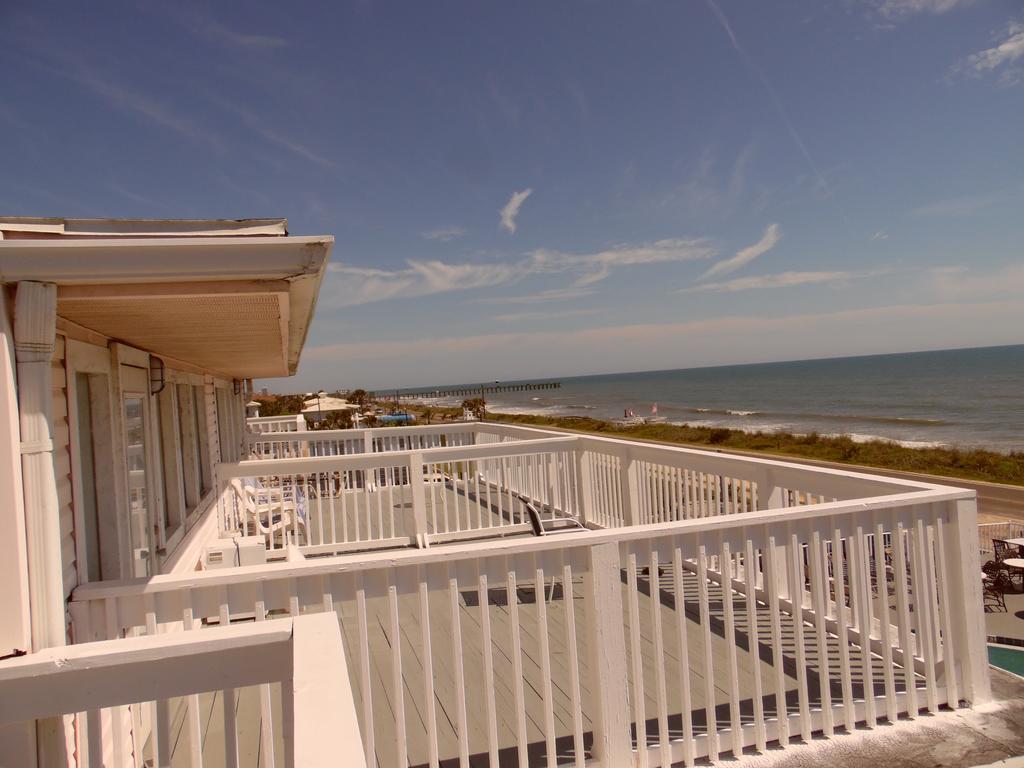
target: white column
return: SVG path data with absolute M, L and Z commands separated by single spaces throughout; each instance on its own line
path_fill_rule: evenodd
M 23 481 L 33 650 L 66 644 L 58 506 L 51 434 L 52 365 L 51 360 L 54 351 L 56 311 L 56 285 L 22 281 L 17 288 L 15 323 L 15 346 L 17 363 Z
M 593 480 L 591 470 L 589 453 L 583 447 L 581 441 L 577 440 L 574 450 L 576 477 L 576 482 L 578 493 L 577 499 L 578 507 L 577 514 L 581 523 L 585 526 L 591 521 L 594 509 Z
M 603 766 L 615 767 L 633 765 L 628 698 L 627 659 L 623 620 L 622 589 L 618 545 L 611 542 L 590 548 L 590 570 L 585 581 L 585 599 L 588 639 L 591 657 L 591 681 L 595 694 L 593 720 L 593 753 L 595 760 Z
M 14 331 L 17 366 L 23 487 L 32 651 L 66 645 L 66 637 L 59 522 L 59 508 L 53 462 L 51 417 L 52 391 L 52 359 L 55 343 L 56 303 L 56 285 L 27 281 L 18 283 L 15 308 Z M 40 765 L 65 764 L 69 757 L 65 749 L 65 732 L 62 717 L 37 721 L 36 739 Z
M 992 698 L 988 667 L 988 657 L 981 580 L 980 576 L 981 568 L 978 538 L 976 498 L 946 503 L 950 510 L 944 529 L 944 545 L 949 569 L 949 588 L 954 639 L 955 661 L 961 676 L 960 696 L 974 706 L 988 702 Z
M 427 527 L 425 489 L 423 465 L 423 454 L 419 452 L 414 452 L 409 455 L 409 463 L 408 467 L 415 531 L 416 547 L 423 548 L 428 547 L 427 536 L 428 532 Z
M 17 400 L 16 367 L 13 331 L 11 327 L 6 292 L 0 287 L 0 586 L 0 617 L 0 656 L 31 649 L 30 610 L 24 508 L 22 488 L 22 461 L 21 457 L 19 411 Z
M 14 339 L 8 311 L 7 292 L 0 286 L 0 586 L 0 617 L 0 656 L 31 649 L 30 609 L 24 509 L 22 489 L 22 462 L 20 450 L 20 430 L 17 397 Z M 0 755 L 4 755 L 12 765 L 23 765 L 30 768 L 36 765 L 36 733 L 34 723 L 24 722 L 0 727 Z

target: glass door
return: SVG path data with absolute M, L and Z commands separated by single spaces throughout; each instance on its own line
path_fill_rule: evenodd
M 123 395 L 122 400 L 127 478 L 128 482 L 129 536 L 131 549 L 132 575 L 137 578 L 151 576 L 153 571 L 153 557 L 155 550 L 150 521 L 150 512 L 152 501 L 150 483 L 151 470 L 148 466 L 148 372 L 142 369 L 121 365 L 121 372 Z

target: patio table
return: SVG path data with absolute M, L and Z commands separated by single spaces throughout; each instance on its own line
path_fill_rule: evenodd
M 1024 558 L 1009 558 L 1002 561 L 1002 565 L 1017 571 L 1024 584 Z

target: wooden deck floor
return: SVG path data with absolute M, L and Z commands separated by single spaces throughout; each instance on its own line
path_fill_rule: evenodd
M 518 765 L 514 632 L 506 587 L 491 587 L 485 607 L 480 605 L 475 584 L 460 584 L 458 607 L 462 668 L 457 667 L 450 596 L 445 588 L 429 591 L 427 613 L 432 664 L 433 700 L 426 700 L 426 654 L 418 593 L 398 595 L 400 684 L 395 679 L 388 598 L 375 596 L 366 600 L 370 678 L 376 765 L 389 768 L 400 765 L 396 718 L 403 708 L 410 766 L 425 766 L 429 763 L 431 707 L 436 724 L 437 749 L 442 765 L 458 765 L 460 690 L 464 690 L 470 763 L 475 766 L 488 765 L 487 705 L 484 682 L 483 611 L 490 619 L 499 759 L 502 766 Z M 798 657 L 793 623 L 787 615 L 782 618 L 782 659 L 772 658 L 770 614 L 766 605 L 757 604 L 754 617 L 748 615 L 744 596 L 732 594 L 736 636 L 726 638 L 723 593 L 716 584 L 709 584 L 710 671 L 705 666 L 706 636 L 697 604 L 697 577 L 689 573 L 684 580 L 688 659 L 679 659 L 676 612 L 678 607 L 670 574 L 654 580 L 641 572 L 637 584 L 647 743 L 658 742 L 656 655 L 652 601 L 656 601 L 663 631 L 669 736 L 682 739 L 684 717 L 690 718 L 695 736 L 706 732 L 709 716 L 719 729 L 729 727 L 729 646 L 735 644 L 743 724 L 754 722 L 754 670 L 760 670 L 765 718 L 776 717 L 775 664 L 782 664 L 788 712 L 797 712 Z M 560 763 L 573 759 L 573 712 L 567 636 L 567 605 L 574 606 L 585 750 L 590 750 L 592 676 L 585 629 L 587 621 L 581 576 L 568 586 L 548 581 L 544 589 L 552 686 L 551 693 L 556 749 Z M 537 602 L 533 583 L 525 583 L 517 590 L 527 751 L 532 765 L 546 761 L 543 658 Z M 241 765 L 267 765 L 260 748 L 260 714 L 258 689 L 240 690 L 237 705 Z M 365 728 L 356 601 L 335 596 L 361 728 Z M 223 766 L 224 726 L 220 693 L 202 696 L 204 766 Z M 812 709 L 820 704 L 818 646 L 812 627 L 805 625 L 803 646 L 804 666 Z M 827 636 L 827 661 L 832 701 L 841 701 L 839 639 Z M 182 710 L 174 718 L 174 766 L 189 764 L 188 727 Z M 854 699 L 864 698 L 861 649 L 850 646 Z M 462 504 L 472 515 L 488 513 L 487 506 L 448 487 L 449 505 Z M 279 686 L 274 686 L 273 701 L 277 764 L 282 765 Z M 870 657 L 876 695 L 883 694 L 883 659 Z M 689 713 L 683 711 L 680 675 L 689 675 L 691 694 Z M 623 571 L 623 623 L 630 648 L 627 578 Z M 894 672 L 897 691 L 906 688 L 902 668 Z M 758 644 L 750 643 L 752 622 L 758 629 Z M 377 497 L 362 495 L 376 513 Z M 347 511 L 365 515 L 366 508 L 357 506 Z
M 696 601 L 686 600 L 685 610 L 689 656 L 684 665 L 691 681 L 691 719 L 695 736 L 705 733 L 709 710 L 720 729 L 729 726 L 727 653 L 721 591 L 712 584 L 710 612 L 713 701 L 706 696 L 705 641 Z M 399 597 L 402 691 L 410 766 L 427 766 L 429 750 L 424 651 L 417 594 Z M 387 600 L 367 599 L 371 672 L 370 687 L 375 724 L 376 765 L 389 768 L 399 765 L 395 721 L 397 711 Z M 442 765 L 458 765 L 458 701 L 448 593 L 431 593 L 429 614 L 438 751 Z M 491 623 L 500 765 L 518 765 L 511 616 L 505 589 L 491 589 L 487 609 Z M 460 592 L 459 607 L 470 761 L 473 766 L 488 765 L 483 675 L 482 614 L 475 589 Z M 518 590 L 527 739 L 531 765 L 546 761 L 541 650 L 533 586 L 529 583 Z M 573 715 L 565 627 L 565 595 L 559 583 L 545 589 L 552 676 L 552 697 L 557 749 L 560 763 L 572 760 Z M 758 605 L 756 616 L 761 643 L 750 649 L 745 599 L 734 595 L 743 724 L 753 722 L 753 669 L 759 666 L 764 686 L 763 703 L 766 717 L 775 717 L 774 666 L 770 645 L 770 620 L 765 606 Z M 668 577 L 663 577 L 656 592 L 664 629 L 670 737 L 682 738 L 683 718 L 675 628 L 675 600 Z M 650 578 L 642 575 L 638 582 L 648 744 L 657 744 L 658 729 Z M 260 742 L 259 688 L 238 690 L 237 712 L 240 765 L 267 766 Z M 222 692 L 201 696 L 203 765 L 215 768 L 225 765 Z M 585 741 L 589 756 L 591 678 L 584 631 L 586 617 L 581 584 L 577 578 L 571 592 L 577 625 Z M 359 687 L 358 627 L 354 601 L 337 604 L 362 728 L 363 697 Z M 783 635 L 787 709 L 797 711 L 797 671 L 793 627 L 783 620 Z M 183 707 L 172 709 L 173 766 L 190 766 L 188 728 Z M 819 703 L 817 646 L 809 632 L 805 633 L 805 653 L 812 708 Z M 271 686 L 277 765 L 283 764 L 280 724 L 280 686 Z M 838 681 L 838 638 L 828 637 L 830 677 Z M 852 648 L 856 699 L 864 696 L 858 649 Z M 881 694 L 882 659 L 871 658 L 876 690 Z M 696 595 L 696 578 L 690 575 L 687 586 Z M 836 683 L 831 690 L 834 701 L 843 695 Z M 896 669 L 897 688 L 902 691 L 902 669 Z M 623 617 L 629 647 L 628 621 Z

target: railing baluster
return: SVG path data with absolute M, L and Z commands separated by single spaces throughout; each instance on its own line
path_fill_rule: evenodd
M 478 578 L 478 605 L 480 609 L 480 619 L 484 676 L 485 715 L 487 724 L 488 757 L 490 768 L 498 768 L 499 762 L 496 702 L 491 625 L 489 589 L 488 577 L 486 573 L 481 573 Z
M 557 755 L 555 745 L 556 734 L 555 729 L 550 650 L 550 641 L 548 629 L 547 602 L 543 561 L 535 556 L 534 563 L 534 581 L 535 603 L 537 614 L 538 634 L 541 671 L 541 689 L 544 712 L 544 728 L 547 766 L 553 768 L 557 767 Z M 552 577 L 552 589 L 554 584 Z
M 709 760 L 718 760 L 719 746 L 715 697 L 716 693 L 713 666 L 712 639 L 710 620 L 708 586 L 708 569 L 705 545 L 700 545 L 698 551 L 697 574 L 698 600 L 701 626 L 703 631 L 706 728 Z
M 826 613 L 825 606 L 828 590 L 828 584 L 823 566 L 823 544 L 819 531 L 814 529 L 811 537 L 809 555 L 811 571 L 811 592 L 815 631 L 817 640 L 818 672 L 818 683 L 824 735 L 828 737 L 833 735 L 834 729 L 830 685 L 828 643 L 827 645 Z
M 632 667 L 632 691 L 633 717 L 636 734 L 637 765 L 641 768 L 648 766 L 645 706 L 645 695 L 644 676 L 639 618 L 637 572 L 637 559 L 635 553 L 629 553 L 627 560 L 627 601 L 629 612 L 630 660 Z
M 517 583 L 515 570 L 513 565 L 507 572 L 507 598 L 509 608 L 512 652 L 514 702 L 518 761 L 520 768 L 529 768 L 527 735 L 521 641 Z
M 801 737 L 805 742 L 809 742 L 811 737 L 810 715 L 804 625 L 802 612 L 804 592 L 804 576 L 803 549 L 796 534 L 791 534 L 788 547 L 789 563 L 790 594 L 791 608 L 790 615 L 794 640 L 798 688 L 798 706 L 800 715 Z
M 668 704 L 666 678 L 666 662 L 662 622 L 662 607 L 660 597 L 660 569 L 657 550 L 648 542 L 649 581 L 650 587 L 650 609 L 655 655 L 655 664 L 659 740 L 661 751 L 661 765 L 667 768 L 672 765 L 669 727 L 668 726 Z
M 574 761 L 576 768 L 585 768 L 584 732 L 583 727 L 583 707 L 580 684 L 580 673 L 576 624 L 573 572 L 571 564 L 567 562 L 563 551 L 562 564 L 563 605 L 565 610 L 565 640 L 567 649 L 570 678 L 570 703 L 572 712 L 573 728 Z
M 688 767 L 694 764 L 692 701 L 691 694 L 689 642 L 686 617 L 683 557 L 681 548 L 677 546 L 673 550 L 673 578 L 679 670 L 679 686 L 681 701 L 681 709 L 684 763 Z
M 885 534 L 883 524 L 879 522 L 875 527 L 875 562 L 877 593 L 877 610 L 883 665 L 883 672 L 886 700 L 886 718 L 891 723 L 896 723 L 898 715 L 893 664 L 893 652 L 891 636 L 891 626 L 892 618 L 889 599 L 889 576 L 884 543 Z
M 728 541 L 723 541 L 720 548 L 721 589 L 725 623 L 724 634 L 726 642 L 727 664 L 727 679 L 729 694 L 729 704 L 732 751 L 735 759 L 741 759 L 743 752 L 743 737 L 740 713 L 740 701 L 737 644 L 732 586 L 733 570 L 733 557 Z
M 833 578 L 837 615 L 837 636 L 839 648 L 841 682 L 843 701 L 844 729 L 851 734 L 856 722 L 852 689 L 852 673 L 850 661 L 848 632 L 850 627 L 846 605 L 847 595 L 846 569 L 840 528 L 834 528 L 832 544 Z
M 766 735 L 764 721 L 763 689 L 759 642 L 759 632 L 756 595 L 757 583 L 757 561 L 752 540 L 748 538 L 745 543 L 744 562 L 744 574 L 746 606 L 749 642 L 748 646 L 752 656 L 751 665 L 753 712 L 753 721 L 755 736 L 755 747 L 758 752 L 764 752 L 766 748 Z
M 421 633 L 423 675 L 424 679 L 423 708 L 426 714 L 426 727 L 428 746 L 428 758 L 430 768 L 437 768 L 439 761 L 437 723 L 434 685 L 433 654 L 431 636 L 429 590 L 426 568 L 421 567 L 418 572 L 419 618 Z
M 389 643 L 391 651 L 391 686 L 392 690 L 391 701 L 394 715 L 396 744 L 398 751 L 398 766 L 408 766 L 408 744 L 406 727 L 401 645 L 402 644 L 397 585 L 394 572 L 390 574 L 391 582 L 387 588 L 387 596 L 389 623 Z
M 769 536 L 766 561 L 766 590 L 768 597 L 770 619 L 772 648 L 772 661 L 775 672 L 775 697 L 778 737 L 779 743 L 784 746 L 789 742 L 788 704 L 786 698 L 786 689 L 784 663 L 781 635 L 781 625 L 779 593 L 780 588 L 778 571 L 781 560 L 773 536 Z

